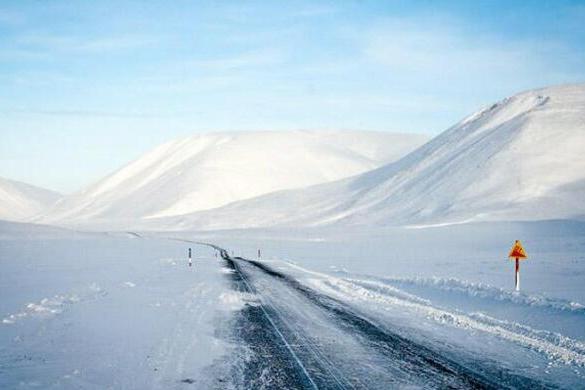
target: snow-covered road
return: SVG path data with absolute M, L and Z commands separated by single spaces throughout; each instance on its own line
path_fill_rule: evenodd
M 254 329 L 253 333 L 246 330 L 244 339 L 253 352 L 245 370 L 243 386 L 247 388 L 256 388 L 267 385 L 290 388 L 378 388 L 383 389 L 410 386 L 428 388 L 446 387 L 455 388 L 536 388 L 547 387 L 546 383 L 515 374 L 490 362 L 454 354 L 445 347 L 441 350 L 409 339 L 395 332 L 384 323 L 366 316 L 356 308 L 336 299 L 319 292 L 272 268 L 266 263 L 228 256 L 224 250 L 226 265 L 232 272 L 233 285 L 236 290 L 256 294 L 257 303 L 245 309 L 251 311 L 240 317 L 237 329 Z

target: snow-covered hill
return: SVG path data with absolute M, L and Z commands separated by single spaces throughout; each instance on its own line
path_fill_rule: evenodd
M 468 117 L 423 146 L 396 162 L 358 176 L 301 190 L 280 192 L 179 218 L 170 218 L 153 221 L 149 227 L 181 229 L 190 228 L 225 228 L 285 225 L 364 224 L 388 225 L 411 224 L 437 224 L 487 220 L 533 220 L 571 218 L 583 218 L 585 214 L 585 90 L 585 84 L 545 88 L 522 93 L 503 100 Z
M 55 192 L 27 184 L 11 180 L 0 178 L 0 220 L 25 221 L 53 205 L 62 195 Z
M 368 171 L 401 157 L 426 141 L 426 136 L 369 132 L 297 132 L 267 132 L 221 133 L 195 136 L 170 142 L 160 146 L 106 178 L 80 192 L 62 199 L 48 214 L 36 221 L 44 223 L 77 224 L 98 224 L 102 222 L 127 221 L 131 224 L 136 224 L 142 219 L 173 216 L 219 207 L 237 201 L 280 190 L 302 187 L 335 180 Z

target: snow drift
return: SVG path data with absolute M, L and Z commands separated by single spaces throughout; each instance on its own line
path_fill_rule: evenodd
M 119 221 L 132 225 L 148 219 L 175 216 L 218 207 L 237 201 L 280 190 L 302 187 L 335 180 L 367 171 L 399 158 L 426 141 L 426 136 L 367 132 L 297 132 L 264 132 L 220 133 L 195 136 L 170 142 L 160 146 L 106 178 L 77 193 L 63 199 L 37 222 L 82 225 L 110 224 Z
M 581 219 L 585 216 L 585 119 L 585 84 L 552 87 L 525 92 L 503 100 L 469 116 L 429 142 L 398 161 L 357 176 L 300 190 L 285 191 L 231 204 L 221 208 L 179 217 L 153 220 L 145 228 L 186 229 L 282 226 L 310 226 L 334 224 L 423 225 L 489 220 L 516 220 Z
M 20 182 L 0 178 L 0 219 L 15 221 L 25 221 L 53 205 L 62 195 L 55 192 Z

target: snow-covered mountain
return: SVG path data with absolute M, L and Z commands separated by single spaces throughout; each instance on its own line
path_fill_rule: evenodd
M 75 194 L 64 198 L 37 222 L 67 224 L 98 224 L 102 222 L 126 221 L 134 225 L 143 219 L 175 216 L 218 207 L 237 201 L 280 190 L 303 187 L 339 179 L 371 170 L 401 157 L 425 142 L 427 137 L 420 135 L 367 132 L 266 132 L 220 133 L 194 136 L 170 142 L 160 146 L 97 183 Z
M 3 178 L 0 178 L 0 220 L 25 221 L 37 214 L 44 211 L 54 204 L 62 195 L 55 192 L 27 184 Z
M 436 224 L 488 220 L 535 220 L 585 217 L 585 84 L 552 87 L 525 92 L 503 100 L 466 118 L 418 149 L 398 161 L 358 176 L 301 190 L 285 191 L 231 204 L 225 207 L 180 217 L 153 220 L 149 226 L 168 229 L 256 227 L 282 225 L 371 224 L 375 225 Z

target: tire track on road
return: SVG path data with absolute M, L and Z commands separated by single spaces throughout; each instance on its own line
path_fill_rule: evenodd
M 479 362 L 473 362 L 473 367 L 459 363 L 452 358 L 430 348 L 408 339 L 390 330 L 373 320 L 368 318 L 346 304 L 336 299 L 320 293 L 302 284 L 296 280 L 272 268 L 261 262 L 240 258 L 235 259 L 251 265 L 263 273 L 280 281 L 287 286 L 297 291 L 313 304 L 328 312 L 336 319 L 336 323 L 352 334 L 358 334 L 368 346 L 395 362 L 399 362 L 403 369 L 411 373 L 413 377 L 423 378 L 427 385 L 434 387 L 469 388 L 495 389 L 504 388 L 548 388 L 550 385 L 494 367 L 485 367 Z

